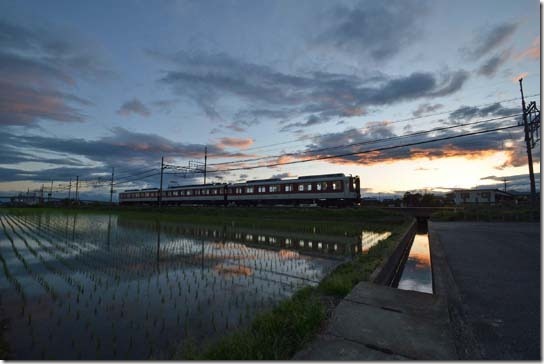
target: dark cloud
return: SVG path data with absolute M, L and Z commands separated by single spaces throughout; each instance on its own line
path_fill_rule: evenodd
M 143 117 L 149 117 L 151 114 L 150 110 L 138 99 L 134 98 L 134 99 L 124 102 L 121 106 L 117 111 L 117 114 L 124 116 L 129 116 L 132 114 L 137 114 Z
M 90 104 L 87 100 L 82 99 L 73 95 L 49 89 L 37 89 L 6 83 L 0 81 L 0 125 L 29 125 L 41 120 L 52 120 L 60 122 L 81 122 L 85 120 L 84 114 L 76 107 L 71 105 L 86 106 Z
M 449 117 L 450 121 L 455 122 L 463 121 L 471 119 L 477 117 L 499 117 L 512 115 L 516 114 L 520 112 L 520 108 L 508 108 L 501 105 L 501 103 L 495 103 L 490 105 L 482 107 L 466 106 L 462 106 L 450 113 Z
M 284 172 L 286 173 L 281 173 L 272 175 L 270 178 L 273 179 L 281 179 L 290 177 L 294 177 L 294 175 L 288 172 Z
M 363 129 L 351 129 L 341 132 L 325 134 L 315 137 L 312 143 L 296 158 L 319 157 L 332 156 L 327 162 L 338 164 L 352 164 L 367 165 L 417 159 L 419 158 L 432 159 L 452 157 L 479 158 L 490 156 L 498 152 L 505 152 L 507 159 L 504 164 L 495 168 L 500 169 L 511 166 L 521 166 L 527 163 L 526 157 L 523 149 L 523 132 L 521 128 L 483 134 L 455 139 L 438 141 L 432 143 L 382 150 L 377 149 L 406 144 L 415 143 L 433 138 L 441 138 L 453 136 L 472 131 L 488 130 L 495 127 L 499 124 L 488 124 L 462 128 L 430 132 L 415 136 L 409 136 L 399 140 L 390 123 L 386 122 L 378 122 Z M 361 151 L 370 151 L 366 153 L 334 157 L 336 155 L 355 153 Z M 512 125 L 512 119 L 507 122 L 502 122 L 501 126 Z M 539 154 L 535 154 L 535 161 L 540 159 Z
M 520 191 L 530 191 L 530 183 L 529 174 L 520 174 L 518 175 L 496 176 L 489 176 L 481 178 L 481 180 L 486 181 L 496 182 L 497 183 L 486 184 L 480 185 L 475 188 L 497 188 L 503 190 L 504 188 L 504 180 L 506 180 L 506 187 L 508 192 L 513 190 Z M 535 178 L 535 184 L 538 186 L 540 185 L 540 179 L 541 175 L 538 172 L 534 174 Z M 537 186 L 537 191 L 539 189 Z
M 498 53 L 484 62 L 478 69 L 478 74 L 490 77 L 495 75 L 501 65 L 503 65 L 510 57 L 511 52 L 509 49 L 499 53 Z
M 21 170 L 11 179 L 8 174 L 0 181 L 29 180 L 37 180 L 42 181 L 45 175 L 49 180 L 53 174 L 58 179 L 64 174 L 67 178 L 79 175 L 102 172 L 109 173 L 111 166 L 131 171 L 137 169 L 142 170 L 142 166 L 152 168 L 159 165 L 161 158 L 164 154 L 166 162 L 175 162 L 174 158 L 199 159 L 204 158 L 204 145 L 178 142 L 153 134 L 148 134 L 133 132 L 123 128 L 113 128 L 110 135 L 94 140 L 88 140 L 81 138 L 61 138 L 36 135 L 18 135 L 5 131 L 0 131 L 0 148 L 3 165 L 15 165 L 21 162 L 37 162 L 51 164 L 55 167 L 34 171 Z M 208 155 L 218 158 L 223 157 L 248 157 L 252 155 L 226 152 L 222 147 L 215 145 L 208 145 Z
M 398 1 L 370 1 L 359 3 L 354 7 L 338 6 L 331 13 L 329 28 L 315 38 L 317 45 L 331 46 L 351 54 L 355 52 L 381 62 L 386 61 L 397 54 L 404 48 L 409 46 L 422 35 L 420 24 L 422 16 L 426 15 L 427 9 L 424 3 L 419 1 Z
M 431 113 L 440 109 L 443 108 L 443 104 L 441 104 L 422 103 L 424 104 L 420 104 L 417 108 L 412 114 L 415 117 L 419 117 L 424 114 Z
M 364 115 L 366 107 L 392 104 L 424 98 L 433 98 L 452 94 L 461 89 L 468 77 L 467 71 L 444 72 L 438 75 L 428 72 L 416 72 L 402 77 L 371 76 L 367 79 L 352 75 L 320 72 L 295 75 L 279 72 L 269 67 L 239 61 L 225 54 L 209 54 L 180 52 L 174 56 L 163 58 L 174 64 L 175 70 L 167 71 L 160 81 L 172 87 L 173 92 L 193 99 L 211 119 L 220 119 L 216 105 L 221 98 L 235 97 L 252 106 L 243 108 L 235 113 L 232 123 L 224 123 L 224 127 L 239 131 L 257 123 L 261 118 L 277 120 L 287 125 L 294 117 L 301 117 L 306 119 L 304 126 L 316 125 L 318 120 L 324 123 L 334 118 L 359 116 Z M 283 126 L 287 130 L 297 126 Z
M 70 33 L 56 32 L 50 29 L 41 29 L 15 25 L 0 19 L 0 125 L 31 125 L 41 120 L 50 120 L 64 122 L 79 122 L 84 120 L 84 114 L 80 111 L 81 107 L 92 105 L 89 101 L 72 94 L 71 89 L 76 86 L 79 78 L 92 80 L 112 74 L 103 64 L 96 55 L 96 49 L 88 42 Z
M 503 23 L 480 30 L 470 46 L 461 50 L 472 60 L 477 60 L 503 45 L 513 34 L 518 27 L 518 23 Z

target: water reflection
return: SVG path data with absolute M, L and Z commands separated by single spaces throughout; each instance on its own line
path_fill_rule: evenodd
M 0 216 L 0 255 L 6 263 L 10 278 L 8 282 L 0 282 L 0 296 L 9 328 L 4 335 L 15 357 L 21 359 L 143 359 L 151 356 L 158 359 L 168 358 L 179 343 L 188 338 L 198 341 L 213 340 L 235 328 L 247 325 L 258 312 L 272 307 L 304 285 L 314 285 L 344 260 L 367 249 L 387 237 L 387 233 L 364 232 L 360 237 L 339 237 L 307 233 L 270 231 L 229 227 L 208 227 L 151 221 L 134 220 L 111 215 L 67 214 L 38 214 L 30 216 Z
M 432 276 L 428 234 L 416 234 L 408 257 L 405 264 L 401 277 L 398 284 L 398 288 L 406 290 L 410 290 L 429 293 L 433 293 L 432 286 Z

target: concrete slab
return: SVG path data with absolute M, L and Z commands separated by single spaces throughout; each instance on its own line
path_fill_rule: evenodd
M 306 349 L 296 354 L 292 360 L 310 360 L 314 361 L 321 360 L 330 361 L 328 360 L 340 361 L 377 360 L 385 360 L 389 361 L 396 360 L 409 360 L 410 358 L 405 357 L 370 348 L 361 344 L 341 338 L 325 334 L 320 336 Z
M 420 292 L 395 289 L 390 287 L 377 285 L 367 282 L 359 282 L 354 288 L 344 299 L 348 301 L 379 307 L 383 309 L 428 319 L 436 322 L 441 321 L 445 323 L 449 322 L 446 301 L 444 297 Z
M 414 359 L 425 360 L 444 360 L 457 358 L 453 337 L 450 332 L 448 324 L 442 320 L 436 322 L 427 318 L 410 315 L 373 306 L 346 301 L 342 301 L 334 312 L 330 326 L 325 333 L 376 348 L 384 351 Z

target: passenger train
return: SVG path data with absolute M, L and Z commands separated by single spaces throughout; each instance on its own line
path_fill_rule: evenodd
M 337 205 L 352 205 L 360 202 L 360 182 L 358 176 L 347 176 L 343 174 L 328 174 L 324 175 L 301 176 L 295 179 L 269 179 L 248 181 L 241 183 L 219 183 L 170 187 L 162 191 L 160 204 L 164 206 L 174 206 L 186 204 L 213 205 L 288 205 L 315 204 L 320 206 Z M 119 205 L 154 205 L 159 204 L 159 195 L 160 191 L 157 187 L 137 190 L 127 190 L 119 193 Z

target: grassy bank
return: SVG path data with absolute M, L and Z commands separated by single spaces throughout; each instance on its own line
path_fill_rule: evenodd
M 469 206 L 458 210 L 440 211 L 431 215 L 431 220 L 436 221 L 474 221 L 497 222 L 536 222 L 540 221 L 540 208 L 532 208 L 525 206 L 517 207 L 519 206 L 494 206 L 490 207 L 484 206 Z
M 187 207 L 165 208 L 161 210 L 157 208 L 119 207 L 69 208 L 10 208 L 5 210 L 18 214 L 53 213 L 114 213 L 120 216 L 133 219 L 158 220 L 166 222 L 179 222 L 212 226 L 221 226 L 226 225 L 244 228 L 252 228 L 275 229 L 283 231 L 309 232 L 319 234 L 358 236 L 362 229 L 377 231 L 389 230 L 389 226 L 401 224 L 405 219 L 404 215 L 375 208 L 344 208 L 340 209 L 330 208 L 280 208 L 276 207 L 266 208 L 236 207 L 204 207 Z
M 292 297 L 284 301 L 277 307 L 270 311 L 259 314 L 249 327 L 233 333 L 206 347 L 200 347 L 194 343 L 185 343 L 173 359 L 216 360 L 288 360 L 306 344 L 313 339 L 318 332 L 325 324 L 328 317 L 340 299 L 347 295 L 358 282 L 368 280 L 373 271 L 392 253 L 398 241 L 407 230 L 410 224 L 409 220 L 404 223 L 393 228 L 393 234 L 387 239 L 369 250 L 367 254 L 362 255 L 351 261 L 339 266 L 316 287 L 307 287 L 300 290 Z

